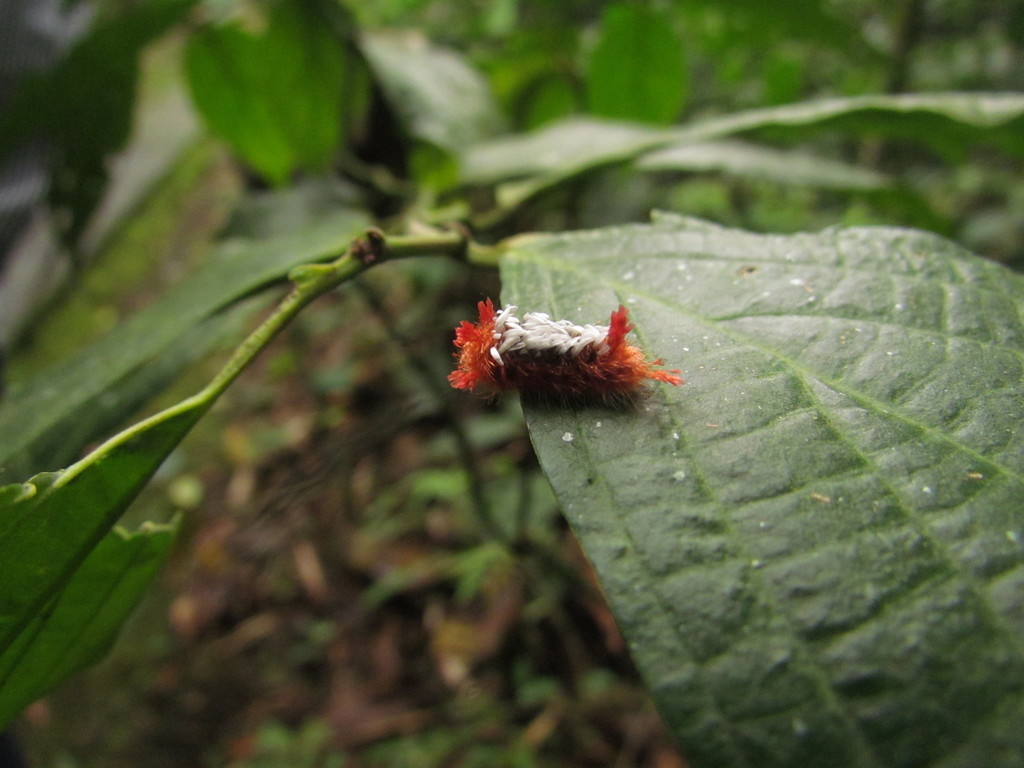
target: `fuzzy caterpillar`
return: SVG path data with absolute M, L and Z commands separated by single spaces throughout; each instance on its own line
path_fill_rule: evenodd
M 515 313 L 517 307 L 510 305 L 496 312 L 492 301 L 488 299 L 478 303 L 479 320 L 476 324 L 464 320 L 456 330 L 456 369 L 447 377 L 453 387 L 493 395 L 509 389 L 528 394 L 552 395 L 580 398 L 612 399 L 635 393 L 647 378 L 676 385 L 684 383 L 676 370 L 656 370 L 663 362 L 659 359 L 649 363 L 641 350 L 627 341 L 626 336 L 634 327 L 629 321 L 627 308 L 621 306 L 612 313 L 608 326 L 577 325 L 565 320 L 554 320 L 544 313 L 527 313 L 520 319 Z

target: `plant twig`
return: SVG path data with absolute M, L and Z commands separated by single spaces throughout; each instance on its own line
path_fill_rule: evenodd
M 189 417 L 197 421 L 237 377 L 275 336 L 311 302 L 374 265 L 395 259 L 429 255 L 447 255 L 464 259 L 467 253 L 467 236 L 460 232 L 439 232 L 422 235 L 386 237 L 379 229 L 370 229 L 363 236 L 353 240 L 343 253 L 328 263 L 304 265 L 295 268 L 288 274 L 294 286 L 275 309 L 236 349 L 222 368 L 207 385 L 198 392 L 182 401 L 131 426 L 110 438 L 62 473 L 56 484 L 65 484 L 114 449 L 155 425 L 179 417 Z

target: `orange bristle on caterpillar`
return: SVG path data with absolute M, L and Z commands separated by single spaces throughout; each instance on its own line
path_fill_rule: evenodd
M 636 392 L 645 380 L 651 379 L 677 385 L 684 383 L 676 370 L 656 370 L 662 363 L 660 359 L 648 363 L 642 351 L 628 342 L 625 337 L 634 327 L 629 321 L 627 309 L 623 306 L 612 312 L 608 326 L 576 325 L 566 320 L 553 320 L 545 313 L 526 313 L 521 320 L 514 314 L 516 307 L 510 305 L 496 312 L 491 299 L 478 303 L 479 321 L 475 324 L 464 320 L 456 330 L 457 367 L 448 378 L 453 387 L 492 395 L 511 389 L 530 394 L 567 396 L 571 398 L 612 398 Z

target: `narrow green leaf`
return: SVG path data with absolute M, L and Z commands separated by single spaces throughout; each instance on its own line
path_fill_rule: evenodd
M 699 140 L 757 132 L 778 136 L 806 136 L 808 128 L 890 138 L 911 139 L 956 159 L 983 140 L 1017 156 L 1024 156 L 1024 95 L 1008 93 L 935 93 L 929 94 L 882 95 L 831 99 L 753 110 L 693 123 L 680 130 L 679 139 Z
M 527 178 L 507 199 L 510 206 L 529 197 L 599 167 L 627 161 L 654 149 L 712 141 L 735 135 L 781 138 L 804 137 L 809 129 L 837 131 L 848 134 L 912 139 L 954 156 L 987 141 L 1015 155 L 1024 156 L 1024 96 L 1016 94 L 945 94 L 878 96 L 826 100 L 744 112 L 670 129 L 657 129 L 630 123 L 615 123 L 572 118 L 526 134 L 507 136 L 467 147 L 461 156 L 462 179 L 465 184 L 485 184 Z
M 802 152 L 784 151 L 737 141 L 709 141 L 668 146 L 643 155 L 635 163 L 637 169 L 648 171 L 716 172 L 743 178 L 767 179 L 778 183 L 838 189 L 869 191 L 880 190 L 892 186 L 891 180 L 879 172 Z
M 572 117 L 528 133 L 509 135 L 463 148 L 461 167 L 463 182 L 469 184 L 488 184 L 506 180 L 538 175 L 576 174 L 600 165 L 630 159 L 648 149 L 667 143 L 672 137 L 665 131 L 637 124 L 598 120 L 590 118 Z
M 685 98 L 687 83 L 686 65 L 681 42 L 672 29 L 672 16 L 644 3 L 619 2 L 605 7 L 597 44 L 589 62 L 586 75 L 586 93 L 589 111 L 601 117 L 669 125 L 679 115 Z
M 525 239 L 511 245 L 502 264 L 503 300 L 578 322 L 600 322 L 620 302 L 630 308 L 640 346 L 682 370 L 688 384 L 677 388 L 651 382 L 631 408 L 524 404 L 537 453 L 567 517 L 592 561 L 641 670 L 694 768 L 705 766 L 1016 766 L 1024 754 L 1024 279 L 933 235 L 902 229 L 860 228 L 790 236 L 761 236 L 670 216 L 651 224 Z
M 355 79 L 354 66 L 328 25 L 303 3 L 275 3 L 262 32 L 252 34 L 236 23 L 201 28 L 191 35 L 186 50 L 186 66 L 193 100 L 213 131 L 228 141 L 239 156 L 274 183 L 283 183 L 293 171 L 303 168 L 323 169 L 332 158 L 340 142 L 346 78 Z
M 49 692 L 71 674 L 96 662 L 107 652 L 115 640 L 123 623 L 132 612 L 160 568 L 174 539 L 176 525 L 147 524 L 133 534 L 117 528 L 106 535 L 73 575 L 67 585 L 47 608 L 35 616 L 16 641 L 0 654 L 0 729 L 28 704 Z
M 333 256 L 345 248 L 355 234 L 367 224 L 362 213 L 342 207 L 303 226 L 300 230 L 258 241 L 235 239 L 222 244 L 205 264 L 162 299 L 115 328 L 109 334 L 64 363 L 16 386 L 0 404 L 0 482 L 9 482 L 65 464 L 79 456 L 82 446 L 113 428 L 154 392 L 147 385 L 166 380 L 170 367 L 188 360 L 191 352 L 205 350 L 209 335 L 217 333 L 217 313 L 261 287 L 283 279 L 291 267 Z

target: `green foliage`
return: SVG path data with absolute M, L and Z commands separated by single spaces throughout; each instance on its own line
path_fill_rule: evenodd
M 470 146 L 462 157 L 463 179 L 466 183 L 480 184 L 528 178 L 498 201 L 504 207 L 515 207 L 536 194 L 598 168 L 640 157 L 645 153 L 673 148 L 693 152 L 709 141 L 732 136 L 768 136 L 776 138 L 827 131 L 919 141 L 950 157 L 960 157 L 979 142 L 989 142 L 1016 156 L 1024 156 L 1024 97 L 1011 94 L 931 94 L 908 96 L 884 96 L 837 99 L 747 111 L 667 129 L 655 129 L 631 123 L 603 122 L 573 117 L 530 133 L 504 137 Z M 840 185 L 855 175 L 863 181 L 868 171 L 841 170 L 832 162 L 819 167 L 814 184 L 822 184 L 826 175 Z M 702 152 L 698 161 L 728 173 L 750 174 L 757 166 L 737 159 L 727 163 Z M 777 172 L 772 175 L 780 181 L 808 184 L 808 176 Z M 759 164 L 762 168 L 772 151 L 765 149 Z
M 583 322 L 594 321 L 620 302 L 630 307 L 638 338 L 651 355 L 683 369 L 686 387 L 649 387 L 632 408 L 564 408 L 549 404 L 525 404 L 534 445 L 564 511 L 595 567 L 652 691 L 694 765 L 976 765 L 1010 765 L 988 753 L 996 742 L 1021 755 L 1020 720 L 1024 659 L 1021 653 L 1022 480 L 1021 449 L 1024 280 L 935 236 L 903 230 L 843 229 L 793 237 L 759 236 L 666 215 L 650 225 L 535 238 L 511 248 L 502 264 L 503 300 Z
M 679 114 L 685 98 L 686 84 L 686 66 L 680 41 L 672 31 L 672 16 L 648 5 L 629 2 L 619 2 L 607 6 L 604 11 L 596 47 L 590 59 L 586 79 L 587 102 L 590 113 L 601 117 L 664 124 L 671 123 Z
M 73 673 L 98 661 L 106 654 L 124 623 L 162 566 L 178 526 L 146 523 L 136 532 L 130 533 L 119 527 L 106 534 L 90 551 L 78 569 L 45 607 L 36 612 L 15 641 L 3 644 L 5 649 L 0 656 L 0 724 L 6 723 L 24 707 L 49 692 Z
M 240 164 L 279 189 L 267 197 L 251 191 L 225 242 L 189 279 L 102 339 L 37 378 L 15 383 L 0 412 L 0 538 L 0 725 L 106 649 L 171 546 L 172 528 L 148 525 L 128 535 L 116 523 L 169 453 L 276 332 L 317 296 L 390 257 L 446 254 L 501 273 L 503 300 L 581 322 L 601 322 L 619 302 L 631 308 L 639 345 L 685 373 L 686 387 L 649 386 L 627 407 L 526 402 L 525 415 L 541 465 L 609 600 L 641 672 L 692 766 L 1005 766 L 1021 763 L 1021 621 L 1024 287 L 1019 276 L 936 236 L 901 228 L 835 227 L 815 234 L 763 235 L 669 214 L 637 224 L 651 207 L 674 207 L 752 228 L 817 229 L 822 221 L 911 224 L 978 241 L 1004 242 L 1003 258 L 1018 252 L 1024 202 L 1014 185 L 1024 153 L 1024 100 L 1005 76 L 1002 93 L 884 93 L 883 87 L 971 80 L 941 52 L 971 57 L 971 40 L 931 41 L 930 56 L 912 66 L 915 2 L 900 6 L 907 20 L 875 4 L 704 2 L 588 4 L 517 0 L 461 6 L 442 0 L 399 0 L 353 9 L 364 25 L 418 22 L 419 33 L 357 30 L 348 12 L 331 0 L 203 4 L 180 33 L 192 103 Z M 369 764 L 545 765 L 547 743 L 604 744 L 578 708 L 608 706 L 616 687 L 567 649 L 571 674 L 494 661 L 537 627 L 511 631 L 511 621 L 559 623 L 566 604 L 587 592 L 532 511 L 547 508 L 547 488 L 509 432 L 510 411 L 485 414 L 444 390 L 449 336 L 406 348 L 407 366 L 382 385 L 348 360 L 310 375 L 304 394 L 344 429 L 378 407 L 392 429 L 433 419 L 450 427 L 450 441 L 363 500 L 354 479 L 343 495 L 364 516 L 341 545 L 361 576 L 357 602 L 369 615 L 429 590 L 417 641 L 455 692 L 450 729 L 428 722 L 365 749 Z M 59 66 L 25 86 L 0 121 L 0 155 L 28 138 L 49 137 L 59 149 L 50 196 L 67 213 L 69 241 L 77 240 L 106 183 L 106 164 L 128 136 L 138 54 L 190 8 L 185 0 L 114 8 Z M 116 429 L 179 369 L 201 356 L 245 310 L 241 301 L 289 275 L 296 287 L 205 389 L 112 437 L 74 464 L 86 445 Z M 474 287 L 456 294 L 454 271 L 361 289 L 373 313 L 405 318 L 387 329 L 391 342 L 436 314 L 455 323 L 454 296 L 486 291 L 481 269 L 463 271 Z M 321 718 L 293 731 L 264 716 L 251 750 L 233 765 L 342 764 Z M 307 591 L 325 600 L 313 545 L 291 552 Z M 385 368 L 379 337 L 353 335 L 350 350 Z M 303 373 L 295 347 L 271 368 L 281 379 Z M 1016 61 L 1015 41 L 999 37 L 991 61 Z M 479 248 L 461 225 L 442 232 L 423 225 L 456 217 L 471 226 Z M 641 764 L 625 747 L 605 762 Z M 390 229 L 352 239 L 375 220 Z M 503 134 L 510 123 L 540 130 Z
M 261 30 L 250 32 L 237 22 L 202 27 L 190 36 L 185 58 L 193 100 L 214 132 L 226 139 L 238 155 L 273 183 L 282 184 L 298 169 L 325 170 L 342 141 L 342 115 L 358 103 L 359 63 L 343 48 L 317 4 L 277 3 L 268 14 Z

